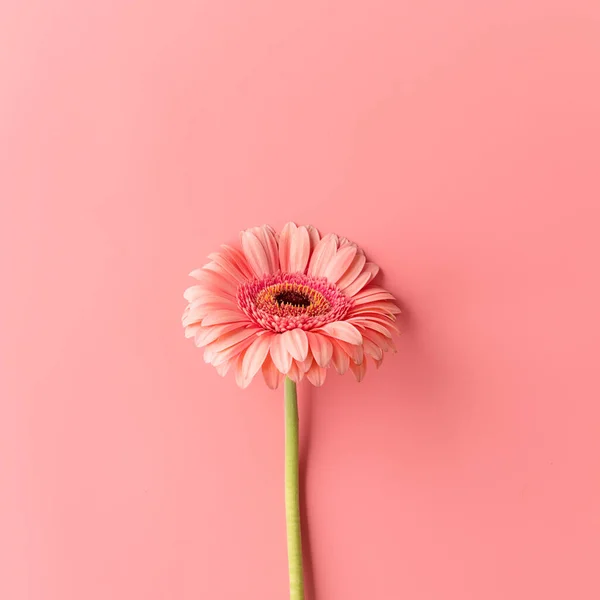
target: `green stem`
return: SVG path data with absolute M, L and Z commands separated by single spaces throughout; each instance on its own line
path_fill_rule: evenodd
M 296 384 L 286 376 L 285 383 L 285 496 L 289 574 L 290 592 L 290 600 L 304 600 L 304 588 L 302 558 L 301 531 L 299 501 L 299 443 L 297 397 Z

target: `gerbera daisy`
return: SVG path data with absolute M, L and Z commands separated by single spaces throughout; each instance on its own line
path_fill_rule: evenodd
M 186 337 L 194 338 L 196 345 L 204 348 L 204 359 L 224 375 L 232 369 L 239 387 L 246 387 L 260 370 L 269 388 L 276 388 L 285 376 L 297 383 L 305 377 L 315 386 L 322 385 L 331 366 L 341 375 L 350 369 L 358 381 L 362 380 L 369 360 L 379 367 L 387 350 L 395 351 L 391 333 L 397 331 L 395 322 L 399 309 L 392 294 L 373 282 L 380 268 L 367 260 L 364 253 L 355 243 L 331 233 L 322 237 L 315 227 L 287 223 L 279 234 L 268 225 L 241 231 L 239 247 L 222 246 L 220 251 L 209 255 L 210 262 L 189 274 L 199 282 L 185 291 L 184 296 L 189 303 L 182 318 Z

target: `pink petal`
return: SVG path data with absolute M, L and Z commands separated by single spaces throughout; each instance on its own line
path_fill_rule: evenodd
M 322 386 L 325 380 L 327 372 L 326 369 L 320 366 L 315 362 L 314 362 L 311 367 L 306 374 L 306 376 L 311 384 L 317 387 Z
M 289 370 L 292 363 L 292 358 L 285 346 L 283 338 L 283 334 L 276 334 L 272 340 L 270 350 L 271 357 L 276 367 L 281 373 L 286 374 Z
M 184 334 L 186 338 L 195 338 L 198 332 L 202 331 L 202 326 L 199 324 L 193 324 L 195 325 L 190 325 L 186 327 L 185 326 Z
M 394 314 L 378 310 L 371 310 L 366 307 L 358 309 L 356 316 L 354 313 L 348 316 L 345 320 L 352 322 L 352 319 L 357 318 L 365 320 L 375 320 L 385 325 L 389 325 L 395 328 L 394 324 L 397 319 Z
M 339 249 L 330 263 L 325 268 L 324 276 L 330 281 L 334 283 L 337 283 L 339 279 L 343 276 L 350 266 L 356 255 L 356 247 L 349 245 Z
M 243 252 L 237 248 L 233 248 L 226 245 L 221 245 L 221 255 L 235 268 L 248 279 L 253 279 L 253 272 L 249 265 Z
M 243 367 L 244 357 L 248 350 L 246 349 L 241 352 L 235 360 L 234 366 L 234 370 L 235 378 L 237 384 L 240 388 L 245 389 L 251 382 L 252 378 L 248 377 L 246 373 L 244 373 Z
M 249 318 L 243 313 L 239 311 L 227 310 L 219 310 L 213 312 L 203 319 L 202 324 L 204 326 L 214 325 L 228 323 L 239 322 L 250 323 Z
M 338 321 L 326 324 L 314 331 L 323 331 L 332 337 L 353 344 L 360 344 L 362 341 L 362 337 L 358 329 L 350 323 L 346 321 Z
M 379 271 L 379 267 L 373 263 L 366 263 L 361 274 L 350 284 L 343 289 L 344 293 L 349 297 L 353 297 L 371 281 L 373 280 Z
M 279 251 L 276 238 L 275 233 L 271 227 L 267 225 L 264 225 L 256 230 L 255 234 L 261 242 L 263 246 L 269 263 L 270 273 L 276 273 L 279 269 Z
M 320 236 L 319 232 L 315 227 L 311 225 L 306 225 L 309 234 L 311 254 L 320 240 Z
M 341 248 L 345 247 L 349 245 L 353 246 L 357 248 L 357 251 L 359 251 L 358 247 L 351 241 L 344 237 L 341 237 L 339 240 L 338 249 Z
M 302 380 L 303 376 L 303 372 L 296 361 L 292 361 L 290 368 L 287 373 L 286 376 L 296 383 L 298 383 Z
M 198 308 L 204 308 L 207 306 L 217 306 L 221 309 L 229 310 L 233 309 L 237 309 L 237 304 L 231 300 L 229 296 L 223 296 L 209 292 L 208 292 L 191 302 L 189 305 L 190 312 Z
M 203 320 L 210 314 L 214 313 L 215 311 L 219 311 L 228 310 L 227 307 L 223 307 L 222 303 L 216 303 L 214 304 L 201 305 L 190 310 L 185 316 L 182 321 L 184 326 Z
M 331 342 L 326 335 L 320 333 L 306 332 L 309 343 L 310 349 L 314 358 L 318 365 L 325 368 L 329 366 L 333 351 L 333 347 Z
M 201 281 L 204 287 L 209 290 L 211 289 L 218 290 L 220 294 L 225 294 L 234 298 L 235 298 L 237 291 L 237 287 L 233 281 L 220 274 L 204 268 L 194 270 L 189 275 Z
M 357 252 L 352 262 L 343 276 L 339 279 L 337 283 L 338 287 L 342 290 L 352 283 L 362 273 L 366 260 L 364 254 L 358 249 Z
M 363 341 L 368 340 L 376 345 L 386 352 L 390 349 L 395 352 L 396 350 L 394 345 L 392 339 L 387 337 L 381 333 L 367 328 L 361 328 L 361 332 L 363 336 Z
M 394 338 L 391 338 L 387 340 L 391 351 L 394 353 L 398 352 L 393 339 Z
M 361 315 L 360 318 L 369 323 L 378 323 L 382 325 L 387 328 L 388 332 L 396 332 L 397 334 L 401 334 L 398 328 L 394 323 L 395 317 L 392 315 L 387 315 L 379 313 L 373 313 L 366 315 Z
M 206 363 L 211 364 L 214 359 L 217 355 L 215 353 L 205 349 L 203 354 L 203 358 Z M 221 361 L 224 362 L 226 361 Z
M 364 359 L 364 351 L 362 343 L 358 345 L 352 344 L 347 343 L 340 340 L 337 340 L 338 345 L 346 352 L 353 362 L 360 364 Z
M 364 353 L 376 360 L 381 360 L 383 357 L 383 349 L 378 345 L 371 340 L 365 335 L 363 338 Z
M 246 349 L 253 341 L 254 337 L 249 337 L 236 344 L 220 352 L 215 352 L 210 349 L 210 345 L 206 347 L 204 355 L 205 361 L 209 362 L 215 367 L 238 356 L 240 352 Z
M 221 271 L 221 273 L 225 273 L 239 284 L 246 282 L 248 278 L 240 268 L 231 260 L 222 254 L 217 252 L 209 255 L 209 257 L 213 262 Z
M 373 291 L 367 288 L 358 293 L 353 297 L 355 305 L 360 305 L 372 302 L 383 301 L 389 300 L 394 301 L 395 299 L 393 295 L 388 292 L 382 291 Z
M 207 290 L 203 287 L 203 292 L 201 296 L 197 298 L 190 303 L 190 308 L 208 304 L 222 303 L 224 307 L 237 307 L 237 302 L 229 296 L 225 296 L 222 294 Z
M 195 324 L 200 325 L 204 315 L 201 311 L 195 310 L 194 311 L 190 310 L 186 310 L 182 318 L 182 326 L 187 327 Z
M 292 222 L 288 222 L 282 229 L 279 240 L 279 255 L 280 269 L 284 272 L 290 272 L 289 268 L 290 264 L 291 245 L 292 235 L 296 232 L 297 228 L 296 224 Z
M 363 327 L 377 331 L 390 338 L 392 337 L 389 327 L 375 320 L 371 317 L 367 319 L 367 318 L 352 317 L 347 321 L 354 324 L 359 325 Z
M 363 361 L 360 365 L 352 362 L 350 364 L 350 368 L 354 374 L 358 382 L 362 381 L 364 377 L 366 370 L 367 361 Z
M 263 363 L 262 367 L 262 371 L 265 382 L 270 389 L 276 389 L 278 386 L 282 377 L 282 375 L 276 367 L 269 355 L 267 355 Z
M 229 324 L 206 327 L 200 327 L 195 336 L 195 344 L 198 348 L 204 346 L 214 341 L 221 336 L 227 333 L 240 329 L 245 329 L 246 325 L 242 323 L 227 323 Z
M 369 271 L 371 274 L 371 280 L 372 280 L 376 277 L 380 270 L 380 267 L 374 263 L 370 263 L 368 261 L 365 265 L 364 269 L 365 271 Z
M 225 376 L 229 371 L 232 365 L 235 361 L 236 359 L 231 360 L 233 361 L 228 361 L 218 365 L 215 368 L 217 372 L 221 377 L 225 377 Z
M 308 352 L 308 339 L 304 330 L 297 328 L 296 329 L 287 331 L 281 334 L 281 336 L 284 346 L 293 358 L 299 361 L 303 361 L 306 359 Z
M 368 284 L 371 279 L 371 273 L 363 271 L 353 282 L 344 288 L 342 290 L 347 297 L 352 297 L 366 285 Z
M 359 314 L 363 314 L 371 312 L 384 314 L 392 317 L 396 314 L 400 314 L 401 310 L 393 303 L 389 301 L 383 301 L 377 302 L 355 306 L 350 310 L 349 315 L 354 316 Z
M 242 248 L 250 266 L 257 277 L 261 277 L 264 275 L 271 273 L 270 266 L 264 247 L 254 233 L 247 231 L 243 231 L 241 234 L 241 238 Z
M 244 376 L 252 379 L 261 368 L 269 352 L 271 341 L 275 334 L 269 332 L 258 337 L 246 351 L 243 366 Z
M 332 363 L 336 371 L 342 376 L 348 369 L 350 363 L 350 359 L 347 353 L 338 345 L 336 341 L 333 341 L 333 346 Z
M 184 292 L 183 296 L 188 302 L 192 302 L 197 299 L 201 297 L 203 293 L 203 287 L 198 285 L 193 286 L 189 287 Z
M 390 293 L 389 291 L 382 287 L 378 285 L 372 284 L 374 285 L 370 285 L 355 296 L 358 298 L 378 293 Z M 394 298 L 393 296 L 390 297 Z
M 310 369 L 314 361 L 313 356 L 309 354 L 305 360 L 301 362 L 298 363 L 299 366 L 302 372 L 305 373 Z
M 326 269 L 329 264 L 334 257 L 337 249 L 337 236 L 334 234 L 328 234 L 318 243 L 311 257 L 308 269 L 308 275 L 316 277 L 323 277 Z
M 291 239 L 289 261 L 289 272 L 294 273 L 298 272 L 303 273 L 305 272 L 310 253 L 310 239 L 306 227 L 300 226 L 291 235 Z
M 205 269 L 216 273 L 225 279 L 235 281 L 236 284 L 245 281 L 243 278 L 240 282 L 234 277 L 225 269 L 215 261 L 211 261 L 202 267 Z
M 245 328 L 241 329 L 237 329 L 223 334 L 214 341 L 207 345 L 207 349 L 212 352 L 218 353 L 229 347 L 233 346 L 250 337 L 255 338 L 259 330 L 258 328 Z

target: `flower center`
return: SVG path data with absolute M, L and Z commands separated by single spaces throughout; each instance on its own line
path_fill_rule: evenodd
M 322 294 L 308 285 L 303 285 L 299 282 L 285 281 L 264 287 L 256 296 L 255 305 L 257 309 L 278 317 L 298 317 L 302 315 L 315 316 L 325 314 L 330 308 L 330 304 Z
M 275 300 L 280 306 L 286 304 L 299 307 L 303 307 L 305 308 L 311 306 L 311 299 L 307 295 L 297 291 L 293 290 L 285 290 L 280 292 L 275 295 Z
M 269 330 L 281 332 L 296 328 L 309 330 L 343 318 L 352 305 L 352 300 L 334 285 L 323 278 L 317 278 L 299 273 L 278 273 L 250 281 L 239 286 L 237 293 L 238 307 L 258 325 Z

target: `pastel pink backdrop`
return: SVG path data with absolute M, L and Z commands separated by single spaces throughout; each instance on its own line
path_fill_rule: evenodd
M 0 597 L 7 600 L 195 600 L 199 598 L 280 600 L 287 594 L 283 498 L 283 398 L 257 381 L 245 392 L 207 366 L 179 327 L 188 272 L 241 228 L 266 222 L 280 227 L 288 218 L 344 234 L 363 245 L 406 310 L 400 351 L 361 384 L 333 375 L 322 390 L 301 390 L 301 418 L 309 600 L 552 599 L 600 597 L 600 447 L 599 308 L 600 5 L 595 1 L 314 1 L 295 3 L 266 0 L 115 2 L 29 0 L 3 3 L 0 13 L 1 234 Z

